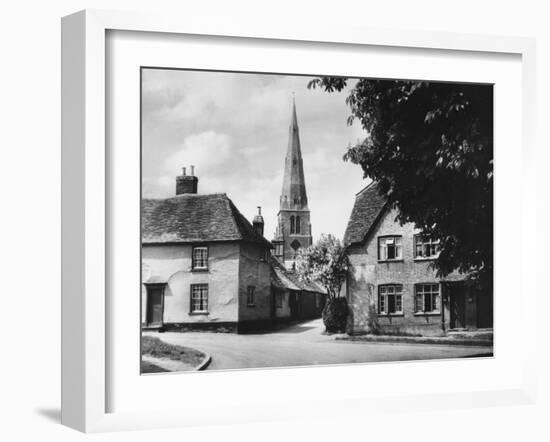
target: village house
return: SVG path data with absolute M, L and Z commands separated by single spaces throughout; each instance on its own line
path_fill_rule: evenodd
M 379 194 L 376 183 L 372 183 L 357 194 L 344 237 L 344 242 L 350 259 L 351 267 L 346 283 L 346 293 L 350 309 L 347 331 L 351 334 L 375 332 L 386 334 L 404 334 L 430 336 L 441 336 L 454 329 L 467 329 L 492 328 L 492 294 L 479 291 L 466 282 L 466 275 L 453 273 L 444 278 L 437 278 L 435 270 L 430 265 L 438 255 L 439 244 L 424 237 L 421 231 L 410 223 L 402 225 L 396 220 L 397 210 L 387 205 L 384 197 Z
M 176 197 L 164 199 L 143 199 L 142 204 L 142 323 L 144 328 L 155 328 L 165 330 L 212 330 L 238 332 L 264 328 L 270 325 L 275 316 L 271 290 L 269 257 L 272 244 L 263 237 L 263 220 L 256 219 L 253 226 L 238 210 L 226 194 L 197 194 L 198 179 L 194 174 L 186 175 L 185 168 L 183 174 L 177 177 Z

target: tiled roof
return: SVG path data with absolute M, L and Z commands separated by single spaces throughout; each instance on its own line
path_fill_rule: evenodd
M 157 243 L 181 243 L 231 241 L 243 241 L 259 243 L 271 248 L 272 244 L 255 231 L 250 223 L 238 210 L 226 194 L 184 194 L 165 199 L 142 199 L 142 243 L 146 244 Z
M 356 195 L 355 203 L 348 223 L 344 237 L 344 245 L 347 246 L 354 243 L 359 243 L 363 241 L 377 222 L 386 205 L 386 199 L 380 195 L 377 184 L 373 182 Z
M 294 284 L 294 282 L 287 276 L 287 272 L 283 269 L 278 267 L 271 267 L 271 284 L 276 287 L 280 289 L 287 289 L 292 290 L 299 291 L 302 289 L 298 285 Z
M 278 288 L 299 291 L 305 291 L 319 293 L 326 293 L 325 289 L 317 283 L 313 282 L 302 281 L 295 272 L 287 270 L 281 262 L 275 257 L 271 256 L 270 262 L 271 270 L 271 284 Z

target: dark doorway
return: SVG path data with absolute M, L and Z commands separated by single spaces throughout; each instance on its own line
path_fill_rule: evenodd
M 297 292 L 291 292 L 289 296 L 289 306 L 290 310 L 291 318 L 296 319 L 300 318 L 301 314 L 301 311 L 300 298 Z
M 464 286 L 460 285 L 451 285 L 448 290 L 450 291 L 450 328 L 455 329 L 466 328 L 466 298 L 465 293 Z
M 161 326 L 163 323 L 163 315 L 164 293 L 164 286 L 154 285 L 156 286 L 147 286 L 147 299 L 146 322 L 148 326 Z
M 487 290 L 486 292 L 482 292 L 478 293 L 477 300 L 477 320 L 478 328 L 493 328 L 493 297 L 492 290 Z

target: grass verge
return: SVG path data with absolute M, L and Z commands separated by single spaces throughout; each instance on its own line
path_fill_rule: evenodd
M 158 338 L 150 336 L 142 336 L 142 355 L 148 355 L 155 358 L 164 358 L 183 362 L 190 365 L 197 366 L 202 363 L 206 355 L 198 350 L 192 348 L 176 345 L 169 344 L 162 341 Z
M 168 370 L 164 369 L 163 368 L 151 363 L 147 361 L 141 361 L 141 372 L 144 373 L 151 373 L 168 372 Z

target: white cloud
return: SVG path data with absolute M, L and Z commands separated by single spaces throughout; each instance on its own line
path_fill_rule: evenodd
M 342 237 L 355 195 L 365 184 L 360 167 L 341 161 L 345 147 L 364 135 L 358 124 L 348 128 L 346 121 L 350 111 L 345 102 L 345 92 L 332 94 L 306 88 L 308 77 L 183 71 L 145 70 L 143 77 L 143 123 L 142 127 L 143 195 L 147 197 L 165 197 L 174 195 L 176 175 L 181 174 L 181 168 L 193 165 L 199 178 L 199 193 L 226 192 L 246 217 L 251 218 L 257 211 L 256 206 L 261 206 L 266 224 L 266 234 L 269 239 L 275 228 L 288 136 L 292 97 L 295 93 L 306 179 L 314 236 L 327 231 Z
M 192 164 L 197 168 L 206 171 L 217 167 L 227 161 L 231 154 L 231 139 L 229 135 L 217 133 L 211 130 L 197 134 L 193 134 L 185 138 L 180 148 L 165 161 L 165 170 L 175 172 L 175 168 L 180 167 L 188 166 Z
M 220 178 L 226 173 L 226 168 L 232 156 L 239 153 L 232 149 L 231 137 L 226 134 L 221 134 L 214 131 L 208 131 L 187 136 L 178 148 L 163 161 L 163 166 L 156 176 L 144 175 L 142 192 L 145 197 L 164 197 L 173 196 L 175 187 L 175 177 L 181 174 L 184 166 L 187 174 L 191 174 L 191 166 L 194 166 L 194 172 L 199 178 L 202 193 L 211 193 L 224 192 L 227 186 Z M 206 179 L 202 182 L 201 177 Z

